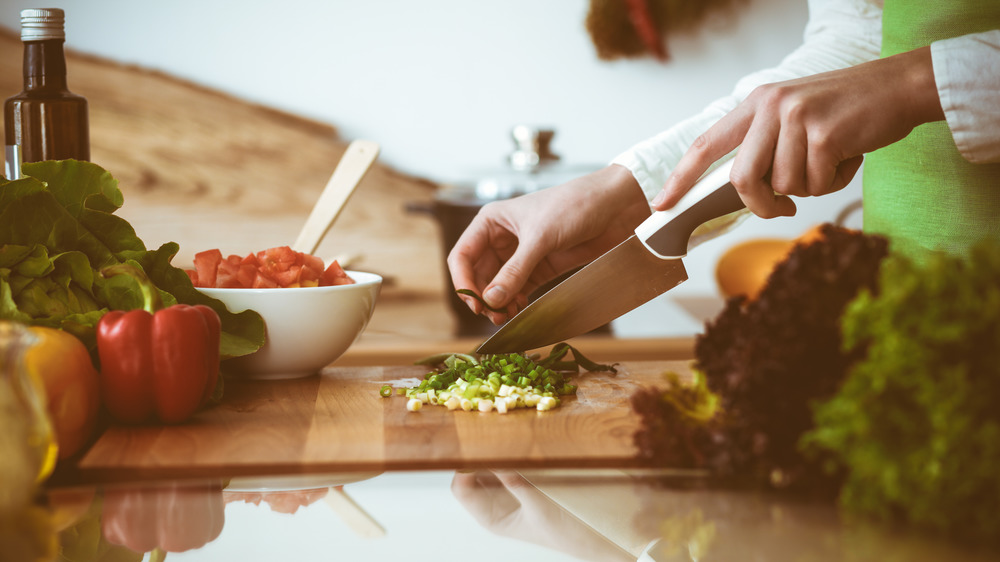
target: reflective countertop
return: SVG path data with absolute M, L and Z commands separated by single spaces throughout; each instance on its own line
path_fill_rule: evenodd
M 978 551 L 944 540 L 841 517 L 832 502 L 722 487 L 695 474 L 666 471 L 591 469 L 586 470 L 400 471 L 377 473 L 310 474 L 234 478 L 226 480 L 150 481 L 97 486 L 50 485 L 42 489 L 48 510 L 58 528 L 63 560 L 243 560 L 404 560 L 409 561 L 474 560 L 478 562 L 519 560 L 656 561 L 887 561 L 997 560 L 997 553 Z

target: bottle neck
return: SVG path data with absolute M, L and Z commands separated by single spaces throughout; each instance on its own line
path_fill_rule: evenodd
M 24 42 L 24 60 L 23 67 L 24 87 L 26 91 L 37 90 L 63 90 L 67 89 L 66 70 L 66 64 L 63 47 L 63 40 L 57 39 Z

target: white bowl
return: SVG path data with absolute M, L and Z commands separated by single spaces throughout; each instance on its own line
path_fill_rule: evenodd
M 228 360 L 223 363 L 224 370 L 230 374 L 262 379 L 286 379 L 314 375 L 341 356 L 362 334 L 372 315 L 382 281 L 380 275 L 355 271 L 347 271 L 348 275 L 355 280 L 355 284 L 320 287 L 250 289 L 240 288 L 198 288 L 202 293 L 223 302 L 231 312 L 238 313 L 249 309 L 260 313 L 265 323 L 266 339 L 263 347 L 253 354 Z

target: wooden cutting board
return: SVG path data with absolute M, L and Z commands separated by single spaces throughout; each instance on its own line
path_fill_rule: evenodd
M 683 376 L 691 374 L 686 361 L 654 361 L 619 364 L 617 374 L 583 372 L 575 377 L 579 389 L 576 396 L 566 398 L 560 407 L 547 412 L 519 408 L 506 414 L 454 411 L 438 406 L 426 406 L 418 412 L 407 412 L 404 397 L 381 398 L 378 391 L 383 384 L 423 376 L 427 368 L 415 366 L 369 367 L 328 367 L 318 376 L 284 381 L 253 381 L 226 379 L 224 402 L 201 412 L 186 423 L 174 426 L 111 426 L 79 462 L 77 478 L 89 482 L 174 478 L 429 469 L 629 467 L 637 465 L 632 437 L 641 420 L 632 410 L 628 398 L 642 386 L 664 386 L 663 372 L 671 370 Z

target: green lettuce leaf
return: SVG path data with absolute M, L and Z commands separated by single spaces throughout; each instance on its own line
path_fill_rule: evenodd
M 888 520 L 905 522 L 963 540 L 1000 544 L 996 531 L 1000 524 L 1000 412 L 997 408 L 1000 383 L 1000 242 L 985 240 L 972 247 L 969 254 L 892 255 L 881 268 L 878 291 L 863 290 L 847 307 L 841 323 L 845 349 L 864 349 L 864 357 L 853 366 L 835 396 L 814 406 L 815 428 L 802 438 L 802 449 L 825 459 L 831 468 L 845 474 L 840 501 L 850 511 Z
M 71 160 L 24 163 L 23 170 L 26 177 L 12 182 L 0 177 L 0 318 L 66 329 L 94 348 L 94 329 L 101 316 L 109 310 L 128 310 L 143 307 L 138 282 L 125 276 L 101 277 L 102 268 L 129 262 L 143 269 L 157 287 L 165 306 L 176 304 L 207 304 L 219 313 L 223 329 L 221 353 L 224 358 L 246 355 L 260 348 L 264 342 L 264 321 L 253 311 L 231 314 L 221 302 L 206 296 L 194 289 L 185 271 L 170 264 L 178 249 L 177 243 L 169 243 L 154 251 L 149 251 L 128 222 L 114 214 L 122 206 L 124 199 L 114 176 L 96 164 Z

